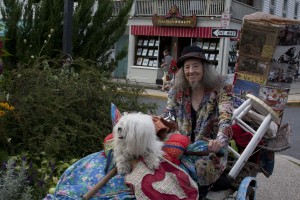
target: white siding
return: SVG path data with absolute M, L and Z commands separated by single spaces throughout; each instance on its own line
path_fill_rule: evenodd
M 295 14 L 295 2 L 299 2 L 300 5 L 300 0 L 288 0 L 287 7 L 286 19 L 287 18 L 289 18 L 293 19 Z M 275 0 L 275 8 L 274 15 L 281 17 L 283 16 L 283 14 L 284 0 Z M 262 7 L 262 12 L 266 13 L 270 13 L 270 5 L 271 0 L 267 0 L 263 1 L 260 1 L 264 4 L 260 7 Z M 300 6 L 298 9 L 298 19 L 300 19 Z M 255 0 L 255 6 L 257 6 L 258 1 L 257 3 Z

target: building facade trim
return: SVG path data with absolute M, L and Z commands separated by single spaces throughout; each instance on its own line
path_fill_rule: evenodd
M 160 36 L 179 37 L 185 37 L 206 38 L 212 38 L 212 28 L 214 27 L 196 27 L 192 28 L 182 27 L 171 27 L 151 26 L 144 26 L 132 25 L 131 28 L 131 34 L 134 35 L 156 36 Z

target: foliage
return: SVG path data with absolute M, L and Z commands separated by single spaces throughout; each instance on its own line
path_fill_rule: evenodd
M 60 177 L 65 170 L 72 164 L 77 161 L 77 159 L 73 159 L 66 161 L 58 161 L 54 159 L 49 159 L 45 152 L 41 152 L 37 154 L 32 154 L 27 152 L 19 155 L 11 157 L 5 165 L 6 166 L 2 171 L 7 177 L 2 179 L 8 181 L 13 175 L 16 175 L 15 172 L 19 172 L 21 169 L 21 176 L 23 181 L 19 180 L 15 181 L 24 185 L 23 189 L 30 192 L 24 192 L 28 196 L 30 193 L 30 200 L 35 199 L 41 199 L 47 195 L 49 189 L 55 187 Z M 5 190 L 9 193 L 13 193 L 8 191 L 12 191 L 11 187 L 16 183 L 12 182 L 3 184 L 5 185 L 1 189 Z M 7 199 L 12 199 L 10 198 L 4 198 Z M 20 177 L 17 178 L 20 179 Z
M 34 198 L 31 194 L 32 190 L 29 186 L 27 181 L 26 180 L 26 162 L 24 161 L 21 162 L 20 165 L 16 166 L 14 160 L 10 159 L 5 166 L 6 170 L 0 171 L 0 189 L 1 199 L 14 199 L 27 200 L 31 200 Z
M 0 118 L 3 127 L 0 130 L 0 135 L 6 135 L 7 139 L 11 139 L 8 151 L 10 155 L 20 154 L 21 152 L 28 151 L 34 153 L 44 151 L 49 157 L 53 157 L 59 160 L 64 159 L 77 158 L 102 149 L 102 142 L 105 136 L 111 132 L 112 126 L 110 114 L 110 106 L 111 102 L 118 106 L 121 111 L 140 111 L 146 113 L 154 113 L 156 107 L 155 104 L 146 104 L 140 102 L 139 98 L 144 88 L 124 84 L 124 85 L 113 83 L 106 78 L 107 74 L 101 72 L 91 63 L 85 60 L 76 59 L 72 66 L 65 65 L 61 67 L 60 61 L 54 60 L 45 60 L 39 59 L 32 65 L 20 65 L 6 80 L 5 88 L 1 89 L 10 94 L 9 100 L 15 109 Z M 81 69 L 78 73 L 74 73 L 74 69 Z
M 7 64 L 12 63 L 11 68 L 16 68 L 18 62 L 27 63 L 34 57 L 46 56 L 49 58 L 60 57 L 62 53 L 61 50 L 63 42 L 63 33 L 64 1 L 50 0 L 37 0 L 19 1 L 3 0 L 4 7 L 0 9 L 7 29 L 5 36 L 9 39 L 6 43 L 7 50 L 15 56 L 5 58 Z M 98 67 L 103 71 L 113 71 L 117 61 L 123 58 L 127 51 L 126 46 L 119 52 L 115 63 L 107 62 L 110 49 L 125 32 L 128 18 L 128 14 L 132 6 L 133 0 L 123 1 L 122 9 L 114 17 L 114 1 L 108 0 L 86 0 L 84 1 L 78 1 L 78 5 L 75 8 L 73 15 L 73 56 L 91 60 L 99 63 Z M 96 8 L 94 13 L 94 4 Z

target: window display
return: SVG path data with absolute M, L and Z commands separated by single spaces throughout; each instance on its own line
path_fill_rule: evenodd
M 138 67 L 139 66 L 158 67 L 159 45 L 159 39 L 158 37 L 140 36 L 139 36 L 137 40 L 136 51 L 135 59 L 135 63 Z

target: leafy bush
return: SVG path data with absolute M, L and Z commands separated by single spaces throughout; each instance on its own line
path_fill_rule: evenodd
M 70 159 L 75 157 L 79 158 L 96 151 L 102 150 L 102 142 L 105 136 L 111 132 L 112 126 L 110 114 L 110 104 L 113 102 L 122 111 L 140 111 L 146 113 L 154 113 L 156 106 L 155 104 L 145 104 L 140 102 L 139 98 L 144 89 L 131 85 L 114 83 L 107 79 L 109 76 L 106 72 L 101 72 L 90 62 L 77 59 L 72 66 L 66 65 L 62 66 L 60 61 L 56 60 L 37 60 L 31 65 L 19 65 L 18 69 L 11 72 L 10 76 L 5 78 L 6 82 L 1 89 L 10 94 L 9 102 L 13 105 L 15 109 L 0 118 L 3 127 L 0 130 L 0 135 L 6 135 L 7 139 L 11 139 L 7 149 L 10 155 L 15 155 L 27 151 L 33 153 L 44 152 L 50 157 L 56 158 L 57 160 Z
M 28 200 L 32 200 L 33 196 L 31 195 L 32 189 L 28 186 L 28 182 L 26 180 L 26 163 L 25 161 L 21 162 L 21 164 L 17 166 L 15 166 L 15 161 L 12 159 L 10 159 L 5 166 L 6 170 L 0 171 L 0 189 L 1 199 L 11 199 Z
M 6 199 L 21 199 L 16 197 L 23 195 L 29 197 L 26 199 L 41 199 L 45 197 L 48 192 L 50 188 L 55 188 L 58 181 L 63 172 L 72 164 L 78 160 L 76 159 L 72 159 L 68 161 L 57 161 L 54 159 L 49 159 L 45 152 L 41 152 L 37 154 L 31 154 L 27 152 L 21 155 L 14 156 L 10 158 L 8 162 L 4 164 L 5 168 L 1 171 L 2 175 L 0 183 L 0 194 L 4 194 L 4 196 L 1 195 L 0 198 L 5 197 L 15 197 L 13 198 L 3 198 Z M 19 186 L 15 187 L 17 183 Z

